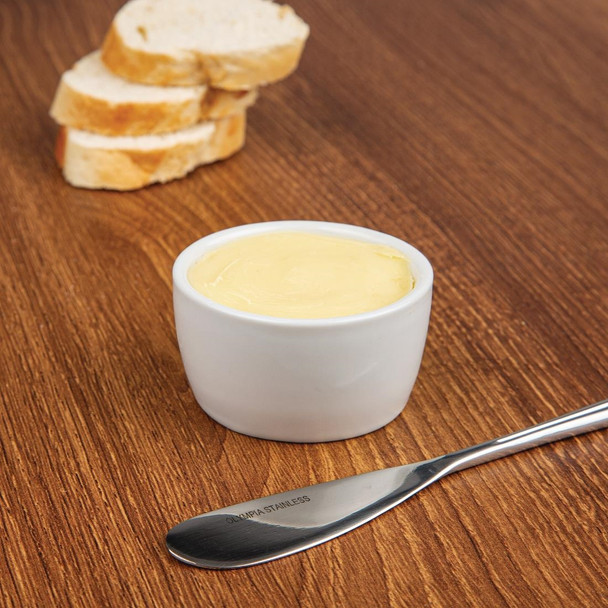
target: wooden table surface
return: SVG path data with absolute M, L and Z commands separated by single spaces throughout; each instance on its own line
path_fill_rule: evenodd
M 608 397 L 608 7 L 604 0 L 506 0 L 502 2 L 459 0 L 294 0 L 293 5 L 312 30 L 299 70 L 287 80 L 267 88 L 249 113 L 248 144 L 237 156 L 169 184 L 127 193 L 79 190 L 64 183 L 52 155 L 57 130 L 47 113 L 60 73 L 99 44 L 120 2 L 4 0 L 0 6 L 1 383 L 0 452 L 0 603 L 4 606 L 493 606 L 608 606 L 608 432 L 599 431 L 453 475 L 368 525 L 329 543 L 269 564 L 233 571 L 200 570 L 179 563 L 166 552 L 163 536 L 174 523 L 198 513 L 299 486 L 431 457 L 527 426 Z M 436 272 L 431 326 L 420 376 L 404 413 L 380 431 L 348 441 L 304 445 L 263 441 L 231 432 L 209 419 L 194 401 L 183 370 L 173 325 L 171 266 L 180 250 L 203 235 L 234 225 L 276 219 L 313 219 L 359 224 L 397 235 L 423 250 Z

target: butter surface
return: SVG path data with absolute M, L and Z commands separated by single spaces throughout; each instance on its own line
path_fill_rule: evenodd
M 188 272 L 188 280 L 195 289 L 209 298 L 226 306 L 243 311 L 282 318 L 326 318 L 350 315 L 374 310 L 395 302 L 411 290 L 414 283 L 408 260 L 401 252 L 394 248 L 353 239 L 302 232 L 274 232 L 235 240 L 209 252 L 191 266 Z

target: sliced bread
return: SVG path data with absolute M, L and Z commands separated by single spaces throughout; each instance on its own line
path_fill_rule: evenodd
M 232 90 L 249 89 L 281 79 L 291 73 L 297 66 L 310 29 L 290 7 L 277 4 L 269 0 L 173 0 L 167 3 L 160 0 L 130 0 L 117 13 L 103 43 L 102 52 L 103 61 L 117 75 L 136 82 L 158 85 L 188 85 L 207 84 L 216 88 Z
M 65 178 L 72 185 L 85 188 L 99 188 L 115 190 L 132 190 L 157 182 L 166 182 L 183 176 L 198 166 L 223 159 L 233 154 L 243 146 L 245 137 L 245 112 L 233 116 L 213 121 L 202 122 L 192 127 L 168 134 L 112 137 L 64 127 L 60 129 L 56 147 L 56 157 Z
M 110 71 L 101 60 L 101 53 L 96 51 L 84 57 L 62 75 L 49 114 L 60 125 L 107 135 L 141 135 L 171 132 L 186 128 L 204 120 L 218 119 L 241 112 L 254 103 L 257 96 L 256 90 L 246 91 L 227 91 L 212 89 L 204 85 L 188 87 L 165 87 L 133 83 L 117 76 Z

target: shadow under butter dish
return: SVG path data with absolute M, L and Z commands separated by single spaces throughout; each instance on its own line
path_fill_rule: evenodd
M 395 237 L 360 227 L 325 222 L 283 221 L 240 226 L 209 235 L 190 245 L 178 257 L 173 268 L 175 321 L 179 345 L 186 373 L 196 400 L 207 414 L 232 430 L 261 438 L 300 442 L 329 441 L 357 436 L 384 426 L 401 412 L 414 385 L 423 353 L 430 312 L 433 274 L 430 263 L 417 249 Z M 311 248 L 303 268 L 295 269 L 288 264 L 278 274 L 311 282 L 326 294 L 340 283 L 330 274 L 324 249 L 333 245 L 361 247 L 388 267 L 391 286 L 387 304 L 367 301 L 368 310 L 358 312 L 351 303 L 331 315 L 321 306 L 316 304 L 314 317 L 307 302 L 300 317 L 294 316 L 292 304 L 280 302 L 280 310 L 272 315 L 227 306 L 198 291 L 191 281 L 198 285 L 196 268 L 223 251 L 229 254 L 251 245 L 262 245 L 275 252 L 265 262 L 263 255 L 250 265 L 228 255 L 202 282 L 219 284 L 255 272 L 264 274 L 264 282 L 269 282 L 269 268 L 280 255 L 270 246 L 290 242 L 288 249 Z M 355 265 L 355 273 L 348 284 L 356 292 L 357 281 L 375 273 Z M 248 306 L 249 295 L 239 294 L 236 298 Z M 310 242 L 316 243 L 313 255 Z M 360 299 L 369 300 L 366 292 Z

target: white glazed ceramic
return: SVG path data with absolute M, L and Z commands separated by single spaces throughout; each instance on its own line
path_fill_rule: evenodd
M 414 247 L 392 236 L 356 226 L 312 221 L 280 221 L 240 226 L 212 234 L 193 243 L 178 256 L 173 269 L 175 321 L 179 345 L 189 383 L 196 399 L 206 413 L 218 422 L 233 430 L 260 438 L 296 442 L 316 442 L 350 438 L 378 429 L 394 419 L 404 408 L 416 379 L 424 349 L 431 306 L 433 272 L 429 261 Z M 195 290 L 187 280 L 188 268 L 207 252 L 232 240 L 273 231 L 300 231 L 351 238 L 391 246 L 403 252 L 410 262 L 415 282 L 414 289 L 395 303 L 373 311 L 349 316 L 324 319 L 284 319 L 239 311 L 214 302 Z

